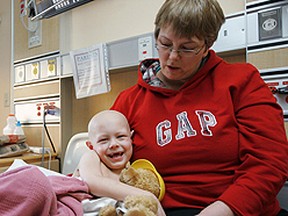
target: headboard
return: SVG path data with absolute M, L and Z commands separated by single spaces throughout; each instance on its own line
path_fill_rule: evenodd
M 85 152 L 89 151 L 89 149 L 86 145 L 86 141 L 88 140 L 88 134 L 87 132 L 84 132 L 76 134 L 69 140 L 65 153 L 63 165 L 62 174 L 66 174 L 65 175 L 73 173 L 77 166 L 79 162 L 81 157 Z

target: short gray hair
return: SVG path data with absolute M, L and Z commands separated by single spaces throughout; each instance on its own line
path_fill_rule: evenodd
M 174 32 L 177 36 L 190 38 L 194 36 L 200 39 L 204 39 L 207 47 L 211 47 L 216 40 L 220 29 L 222 25 L 225 21 L 225 17 L 222 9 L 217 0 L 166 0 L 159 10 L 155 20 L 155 28 L 154 35 L 157 41 L 160 30 L 163 27 L 169 26 L 171 25 Z

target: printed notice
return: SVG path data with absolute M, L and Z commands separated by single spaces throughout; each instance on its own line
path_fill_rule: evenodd
M 110 87 L 110 82 L 107 63 L 106 47 L 105 44 L 99 44 L 91 47 L 69 52 L 70 54 L 72 65 L 74 83 L 75 87 L 76 97 L 77 99 L 95 95 L 109 92 L 111 88 Z

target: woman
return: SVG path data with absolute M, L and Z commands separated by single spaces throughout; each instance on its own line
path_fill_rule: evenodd
M 116 100 L 112 108 L 121 112 L 126 116 L 132 129 L 135 131 L 133 160 L 140 158 L 150 159 L 164 178 L 166 186 L 166 194 L 162 203 L 167 215 L 192 215 L 198 214 L 202 216 L 259 215 L 263 216 L 286 215 L 285 211 L 280 209 L 276 196 L 287 177 L 288 161 L 288 148 L 281 109 L 255 67 L 249 64 L 229 64 L 217 56 L 213 50 L 209 50 L 217 38 L 218 32 L 225 19 L 221 8 L 216 0 L 166 0 L 160 9 L 157 15 L 155 23 L 155 31 L 156 47 L 159 53 L 159 59 L 147 59 L 140 63 L 138 72 L 139 77 L 136 85 L 122 92 Z

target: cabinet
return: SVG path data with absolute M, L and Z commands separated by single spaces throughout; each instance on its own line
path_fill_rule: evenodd
M 247 53 L 248 61 L 256 66 L 261 70 L 272 70 L 276 68 L 283 68 L 288 67 L 288 60 L 287 56 L 288 48 L 288 1 L 281 1 L 274 3 L 264 4 L 260 6 L 250 7 L 247 14 Z
M 254 1 L 247 5 L 246 14 L 247 12 L 247 60 L 258 68 L 264 80 L 271 89 L 275 97 L 283 110 L 285 120 L 288 119 L 288 92 L 284 91 L 288 83 L 288 1 Z
M 59 53 L 47 54 L 37 58 L 33 58 L 14 62 L 14 72 L 16 77 L 13 89 L 14 95 L 14 107 L 16 118 L 21 121 L 24 132 L 27 138 L 26 141 L 29 146 L 41 146 L 43 141 L 45 146 L 53 149 L 52 145 L 54 146 L 59 157 L 63 159 L 67 143 L 72 135 L 71 129 L 72 89 L 72 79 L 66 79 L 61 77 L 61 59 Z M 54 105 L 65 111 L 61 112 L 61 115 L 44 115 L 44 105 Z
M 280 47 L 270 47 L 266 49 L 262 49 L 250 51 L 248 51 L 248 61 L 256 66 L 257 66 L 258 69 L 268 71 L 269 69 L 273 71 L 273 69 L 278 68 L 284 68 L 288 67 L 288 44 Z
M 246 46 L 246 22 L 245 18 L 244 13 L 238 13 L 240 14 L 230 17 L 226 17 L 226 21 L 225 22 L 222 26 L 219 32 L 217 40 L 213 46 L 212 48 L 217 52 L 222 52 L 234 50 L 244 49 Z

